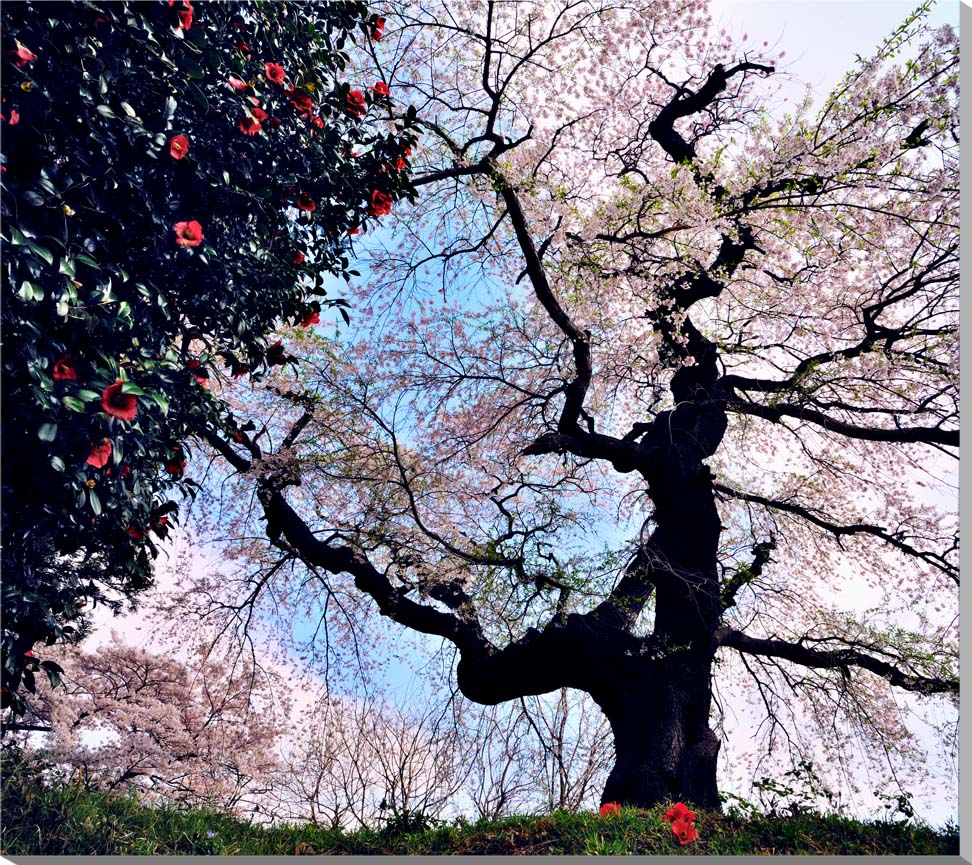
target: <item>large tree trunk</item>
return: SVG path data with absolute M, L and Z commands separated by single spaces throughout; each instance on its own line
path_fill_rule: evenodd
M 641 675 L 619 683 L 606 693 L 599 690 L 596 697 L 611 724 L 615 740 L 616 762 L 604 789 L 601 801 L 648 807 L 664 802 L 683 800 L 704 808 L 717 810 L 719 806 L 716 772 L 720 741 L 709 726 L 711 658 L 641 663 Z

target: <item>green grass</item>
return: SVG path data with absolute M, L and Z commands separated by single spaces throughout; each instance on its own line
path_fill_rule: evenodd
M 648 810 L 624 809 L 621 813 L 603 818 L 594 813 L 518 816 L 494 821 L 462 822 L 411 833 L 396 833 L 387 829 L 364 829 L 353 833 L 302 826 L 261 826 L 202 809 L 150 808 L 130 798 L 94 793 L 62 785 L 46 786 L 17 775 L 4 779 L 0 852 L 7 855 L 214 854 L 230 855 L 293 854 L 649 854 L 728 855 L 751 854 L 958 854 L 958 830 L 937 832 L 929 828 L 883 822 L 861 823 L 835 816 L 805 815 L 793 817 L 752 819 L 700 812 L 696 823 L 700 840 L 681 847 L 662 818 L 665 805 Z

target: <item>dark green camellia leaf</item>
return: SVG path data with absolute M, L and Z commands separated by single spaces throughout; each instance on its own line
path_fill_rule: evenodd
M 407 171 L 392 170 L 398 154 L 416 144 L 415 112 L 391 125 L 373 109 L 361 119 L 345 112 L 346 93 L 375 83 L 347 78 L 347 56 L 334 51 L 366 30 L 370 12 L 363 2 L 198 3 L 187 28 L 167 1 L 51 3 L 30 0 L 0 5 L 3 39 L 26 46 L 37 58 L 18 68 L 9 52 L 0 52 L 0 90 L 6 105 L 18 107 L 20 123 L 3 126 L 0 219 L 7 252 L 1 259 L 4 420 L 2 429 L 3 687 L 14 693 L 27 683 L 24 651 L 35 643 L 69 640 L 84 631 L 66 614 L 83 594 L 98 603 L 117 603 L 149 587 L 155 546 L 128 534 L 129 527 L 150 525 L 149 516 L 175 490 L 194 496 L 196 462 L 189 444 L 202 430 L 238 428 L 225 406 L 196 380 L 264 371 L 272 330 L 339 301 L 330 297 L 314 306 L 307 286 L 315 275 L 347 273 L 349 232 L 374 220 L 365 210 L 375 187 L 399 201 L 413 194 Z M 288 89 L 266 81 L 264 63 L 283 65 Z M 295 221 L 288 215 L 298 196 L 316 202 Z M 267 114 L 258 129 L 240 123 L 258 107 Z M 255 85 L 241 94 L 227 84 L 231 76 Z M 187 466 L 172 473 L 177 447 Z M 308 255 L 299 272 L 292 262 L 297 252 Z

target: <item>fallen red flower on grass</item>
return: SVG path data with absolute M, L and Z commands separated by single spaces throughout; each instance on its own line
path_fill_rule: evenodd
M 664 819 L 670 822 L 677 820 L 692 822 L 696 819 L 696 813 L 688 809 L 682 802 L 677 802 L 664 814 Z
M 609 802 L 602 805 L 599 810 L 599 815 L 603 817 L 615 814 L 619 814 L 621 810 L 621 806 L 615 802 Z
M 672 822 L 672 830 L 681 845 L 685 845 L 698 839 L 698 833 L 692 823 L 684 820 L 676 820 Z
M 693 824 L 696 819 L 697 814 L 681 802 L 677 802 L 663 815 L 663 819 L 670 822 L 672 830 L 681 845 L 685 845 L 698 839 L 698 833 Z

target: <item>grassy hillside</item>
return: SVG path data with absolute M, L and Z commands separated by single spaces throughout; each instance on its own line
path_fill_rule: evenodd
M 0 852 L 7 855 L 174 854 L 502 854 L 693 854 L 697 855 L 780 854 L 958 854 L 958 830 L 936 832 L 927 828 L 888 823 L 861 823 L 833 816 L 805 815 L 794 817 L 749 819 L 699 812 L 696 825 L 700 839 L 680 847 L 663 817 L 665 806 L 647 810 L 626 809 L 604 818 L 594 813 L 512 817 L 495 821 L 465 822 L 423 829 L 403 824 L 348 833 L 305 826 L 264 827 L 200 809 L 149 808 L 133 800 L 66 787 L 46 787 L 16 776 L 4 779 Z

